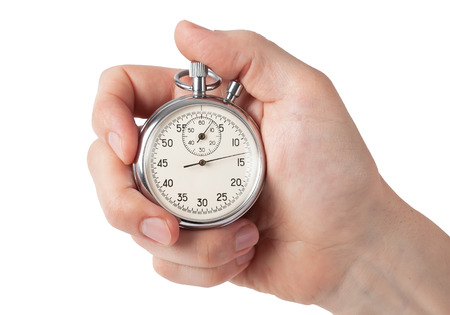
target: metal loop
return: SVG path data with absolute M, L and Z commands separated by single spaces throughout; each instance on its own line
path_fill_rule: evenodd
M 193 86 L 188 84 L 184 83 L 180 80 L 182 77 L 189 76 L 189 70 L 183 70 L 174 75 L 174 80 L 176 85 L 181 88 L 188 91 L 193 91 Z M 220 86 L 222 82 L 222 78 L 212 71 L 212 70 L 208 69 L 208 77 L 211 77 L 216 80 L 216 81 L 211 84 L 206 85 L 206 90 L 209 91 L 213 90 Z

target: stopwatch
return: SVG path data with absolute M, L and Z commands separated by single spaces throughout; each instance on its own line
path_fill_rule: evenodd
M 192 95 L 184 96 L 170 101 L 159 108 L 143 125 L 140 133 L 138 151 L 133 167 L 134 175 L 137 186 L 143 195 L 160 205 L 179 219 L 179 227 L 192 229 L 221 227 L 235 221 L 248 211 L 261 193 L 264 181 L 266 165 L 263 143 L 257 125 L 246 112 L 233 104 L 235 98 L 239 96 L 243 88 L 237 81 L 230 81 L 225 98 L 208 95 L 207 92 L 220 86 L 222 79 L 204 64 L 197 62 L 192 62 L 189 70 L 184 70 L 176 74 L 174 78 L 175 84 L 182 89 L 192 91 Z M 193 79 L 191 84 L 184 83 L 181 78 L 188 75 Z M 207 77 L 211 77 L 214 81 L 211 85 L 206 82 Z

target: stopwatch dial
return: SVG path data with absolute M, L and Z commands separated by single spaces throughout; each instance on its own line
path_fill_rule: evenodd
M 204 117 L 201 113 L 200 117 L 196 117 L 189 120 L 185 126 L 183 126 L 182 137 L 185 148 L 191 153 L 198 156 L 204 156 L 208 155 L 212 153 L 217 149 L 220 144 L 221 140 L 221 134 L 220 129 L 218 125 L 213 119 L 209 117 Z
M 194 105 L 180 107 L 159 120 L 155 127 L 146 146 L 145 173 L 152 196 L 165 208 L 184 221 L 205 223 L 218 221 L 246 210 L 255 200 L 262 186 L 264 163 L 262 148 L 254 131 L 246 121 L 243 115 L 237 114 L 235 110 L 226 105 Z

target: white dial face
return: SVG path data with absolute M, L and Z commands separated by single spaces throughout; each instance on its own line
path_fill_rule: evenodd
M 255 136 L 240 114 L 231 111 L 227 105 L 220 105 L 204 102 L 184 106 L 172 112 L 162 119 L 154 128 L 145 147 L 145 153 L 146 159 L 144 172 L 153 195 L 161 205 L 178 217 L 187 221 L 196 222 L 212 222 L 233 214 L 250 203 L 252 198 L 256 197 L 262 175 L 262 167 L 261 153 L 256 141 Z

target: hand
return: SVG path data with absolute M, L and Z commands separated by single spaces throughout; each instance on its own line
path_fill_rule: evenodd
M 247 31 L 213 32 L 187 22 L 180 22 L 174 35 L 179 49 L 189 59 L 205 63 L 226 81 L 238 79 L 249 93 L 237 101 L 253 117 L 260 127 L 267 157 L 267 172 L 265 188 L 258 201 L 245 217 L 221 229 L 195 231 L 179 230 L 177 220 L 157 205 L 148 200 L 136 190 L 130 165 L 136 153 L 138 133 L 133 117 L 148 117 L 161 105 L 182 93 L 172 82 L 176 70 L 141 66 L 116 67 L 103 72 L 93 114 L 93 127 L 99 138 L 91 147 L 88 160 L 105 215 L 112 225 L 132 235 L 135 241 L 154 255 L 154 268 L 161 275 L 175 282 L 204 286 L 212 286 L 226 281 L 276 295 L 284 299 L 308 304 L 314 303 L 336 311 L 366 303 L 367 299 L 356 297 L 367 286 L 374 287 L 372 277 L 358 287 L 352 281 L 357 274 L 365 275 L 370 268 L 362 263 L 375 261 L 383 252 L 386 239 L 392 239 L 400 220 L 411 220 L 412 210 L 392 192 L 380 176 L 372 158 L 331 81 L 323 74 L 298 60 L 261 36 Z
M 221 160 L 225 159 L 242 155 L 246 154 L 248 152 L 242 152 L 244 153 L 240 153 L 224 156 L 221 157 L 208 160 L 203 160 L 202 158 L 199 162 L 191 164 L 185 165 L 184 164 L 184 168 L 193 167 L 191 166 L 199 165 L 203 166 L 210 162 Z
M 206 136 L 206 134 L 209 129 L 213 123 L 214 122 L 212 119 L 205 131 L 199 134 L 198 137 L 197 144 L 200 140 L 204 140 Z

